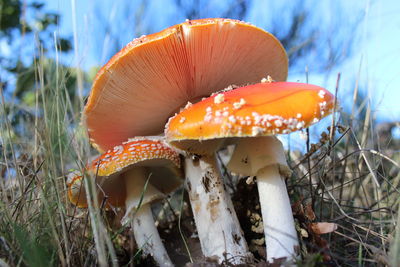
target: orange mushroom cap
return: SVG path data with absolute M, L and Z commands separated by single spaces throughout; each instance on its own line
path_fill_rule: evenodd
M 322 87 L 308 84 L 285 82 L 265 82 L 218 93 L 185 109 L 171 119 L 166 126 L 165 134 L 168 141 L 176 147 L 196 153 L 195 149 L 198 149 L 191 140 L 210 140 L 220 138 L 256 136 L 283 134 L 306 128 L 332 112 L 334 104 L 334 96 Z
M 151 178 L 150 182 L 162 193 L 170 193 L 181 184 L 181 178 L 182 174 L 180 170 L 181 164 L 179 154 L 160 140 L 154 140 L 147 138 L 134 138 L 106 152 L 94 160 L 87 166 L 86 170 L 92 177 L 96 177 L 96 184 L 99 188 L 99 199 L 101 200 L 107 196 L 107 204 L 111 206 L 120 207 L 125 205 L 126 191 L 124 182 L 119 175 L 133 167 L 146 167 Z M 73 172 L 69 174 L 67 183 L 68 187 L 68 196 L 70 201 L 79 207 L 87 207 L 85 192 L 81 173 Z
M 113 147 L 133 136 L 141 136 L 156 135 L 162 133 L 165 124 L 169 118 L 189 101 L 195 102 L 210 94 L 215 90 L 220 90 L 232 84 L 242 85 L 256 82 L 269 75 L 279 82 L 287 78 L 288 62 L 285 50 L 274 36 L 261 29 L 247 23 L 235 20 L 217 18 L 187 21 L 157 33 L 135 39 L 114 56 L 98 73 L 94 81 L 91 93 L 84 111 L 84 118 L 92 144 L 104 151 Z

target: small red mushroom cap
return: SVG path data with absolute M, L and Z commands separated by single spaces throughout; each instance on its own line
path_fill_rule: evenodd
M 179 154 L 161 140 L 145 138 L 135 138 L 111 149 L 94 160 L 88 165 L 86 170 L 88 174 L 96 179 L 96 184 L 99 189 L 99 197 L 100 201 L 107 196 L 107 205 L 119 207 L 125 205 L 126 191 L 123 179 L 119 176 L 131 168 L 138 167 L 145 167 L 149 175 L 151 174 L 151 184 L 163 193 L 170 193 L 181 184 L 181 179 L 182 174 L 180 169 L 181 165 Z M 68 187 L 68 196 L 71 202 L 80 207 L 87 207 L 85 192 L 83 184 L 82 175 L 76 171 L 69 174 L 67 183 Z
M 166 126 L 165 133 L 167 140 L 173 145 L 181 149 L 196 153 L 201 153 L 197 150 L 201 146 L 196 146 L 194 140 L 206 141 L 216 139 L 238 137 L 260 136 L 289 133 L 306 128 L 332 112 L 334 104 L 334 96 L 328 91 L 321 87 L 308 84 L 285 82 L 264 82 L 218 93 L 185 109 L 171 119 Z

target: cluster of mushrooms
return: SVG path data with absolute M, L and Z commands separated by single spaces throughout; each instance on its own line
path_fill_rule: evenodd
M 97 74 L 87 103 L 84 110 L 84 117 L 91 143 L 100 151 L 108 151 L 87 165 L 87 171 L 95 176 L 99 199 L 107 198 L 106 207 L 125 207 L 126 212 L 122 223 L 130 223 L 138 246 L 147 254 L 151 254 L 159 266 L 173 266 L 156 228 L 151 210 L 151 203 L 161 199 L 181 185 L 184 177 L 203 254 L 207 257 L 216 257 L 221 264 L 227 258 L 231 264 L 242 264 L 252 260 L 229 194 L 226 190 L 215 155 L 221 149 L 229 145 L 235 145 L 227 169 L 243 176 L 255 176 L 258 188 L 266 243 L 267 261 L 284 257 L 288 260 L 295 259 L 298 240 L 284 179 L 290 175 L 282 144 L 274 135 L 285 134 L 306 128 L 332 112 L 334 101 L 333 95 L 321 87 L 307 84 L 285 82 L 288 70 L 288 60 L 284 48 L 274 36 L 263 30 L 245 22 L 229 19 L 202 19 L 183 22 L 157 33 L 135 39 L 114 56 Z M 68 183 L 70 201 L 79 207 L 87 207 L 81 174 L 71 174 Z

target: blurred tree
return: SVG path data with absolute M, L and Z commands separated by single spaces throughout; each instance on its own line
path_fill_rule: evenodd
M 42 96 L 46 96 L 53 95 L 48 92 L 60 87 L 66 90 L 68 98 L 72 100 L 75 98 L 76 79 L 76 71 L 72 68 L 66 66 L 50 58 L 49 54 L 62 53 L 68 53 L 72 48 L 69 38 L 60 37 L 56 36 L 57 28 L 60 21 L 60 17 L 58 13 L 44 11 L 44 3 L 34 1 L 29 3 L 19 0 L 0 0 L 0 43 L 4 52 L 0 54 L 1 87 L 6 95 L 6 103 L 4 103 L 7 116 L 17 135 L 27 132 L 20 127 L 15 127 L 23 121 L 31 119 L 35 116 L 33 112 L 36 95 L 39 97 L 39 102 L 43 101 Z M 45 94 L 35 94 L 38 89 L 44 90 Z
M 189 0 L 174 0 L 174 5 L 175 3 L 177 9 L 183 14 L 185 18 L 193 20 L 194 19 L 213 17 L 231 18 L 241 20 L 245 19 L 248 13 L 252 1 L 248 0 L 227 0 L 222 7 L 216 3 L 212 3 L 207 0 L 197 0 L 193 1 Z
M 51 12 L 44 12 L 44 4 L 36 1 L 29 3 L 19 0 L 0 0 L 0 43 L 2 47 L 2 53 L 0 53 L 0 58 L 2 77 L 2 86 L 5 91 L 16 96 L 18 101 L 25 91 L 33 90 L 35 82 L 34 68 L 35 66 L 35 59 L 39 56 L 46 56 L 49 51 L 69 52 L 72 48 L 71 42 L 68 38 L 60 37 L 56 38 L 57 48 L 54 44 L 54 33 L 59 22 L 60 18 L 59 14 Z M 17 91 L 14 85 L 17 83 Z
M 356 38 L 354 34 L 357 26 L 363 14 L 350 14 L 342 7 L 340 1 L 333 5 L 328 2 L 295 0 L 276 1 L 268 0 L 229 0 L 221 1 L 199 0 L 139 0 L 134 2 L 128 1 L 111 3 L 106 9 L 102 3 L 94 3 L 96 16 L 94 16 L 97 42 L 95 43 L 97 54 L 102 55 L 100 63 L 104 63 L 134 37 L 155 32 L 172 25 L 188 19 L 195 19 L 213 17 L 224 17 L 252 22 L 275 35 L 282 43 L 288 53 L 291 71 L 303 73 L 306 65 L 314 72 L 327 73 L 335 66 L 348 58 L 352 51 L 352 44 Z M 161 3 L 164 8 L 159 8 Z M 325 14 L 332 14 L 330 17 Z
M 356 14 L 348 15 L 346 9 L 342 8 L 342 1 L 336 1 L 334 5 L 327 1 L 320 1 L 312 0 L 308 1 L 298 0 L 275 1 L 269 0 L 253 0 L 253 16 L 258 17 L 259 25 L 276 36 L 281 42 L 288 53 L 291 72 L 299 72 L 303 73 L 306 66 L 314 72 L 325 73 L 329 75 L 329 71 L 351 55 L 353 42 L 357 38 L 354 34 L 357 26 L 362 14 Z
M 0 52 L 1 91 L 5 100 L 1 107 L 0 125 L 2 141 L 4 148 L 4 156 L 10 159 L 13 149 L 18 154 L 25 150 L 32 151 L 39 148 L 43 148 L 54 156 L 56 162 L 60 153 L 53 153 L 65 150 L 69 141 L 67 125 L 74 121 L 74 117 L 79 118 L 79 103 L 76 95 L 77 79 L 76 69 L 63 65 L 59 60 L 60 53 L 68 53 L 72 48 L 69 38 L 59 37 L 57 28 L 60 22 L 60 15 L 53 12 L 45 11 L 44 3 L 34 1 L 14 0 L 0 0 Z M 53 146 L 43 147 L 45 138 Z M 36 142 L 27 142 L 27 140 L 35 140 Z

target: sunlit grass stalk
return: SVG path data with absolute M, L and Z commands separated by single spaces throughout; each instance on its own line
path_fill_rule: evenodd
M 390 262 L 392 266 L 395 266 L 399 264 L 400 262 L 400 206 L 398 203 L 397 220 L 395 224 L 395 235 L 393 240 L 392 241 L 390 252 Z M 400 200 L 397 202 L 400 203 Z
M 62 133 L 61 132 L 65 130 L 66 126 L 64 126 L 64 120 L 61 120 L 60 115 L 61 110 L 60 109 L 63 102 L 60 96 L 60 89 L 59 82 L 60 84 L 59 73 L 59 65 L 57 37 L 56 33 L 54 33 L 54 45 L 56 53 L 56 72 L 55 76 L 56 82 L 55 93 L 56 115 L 56 119 L 58 142 L 59 154 L 61 166 L 60 167 L 62 173 L 64 173 L 63 147 L 61 137 Z M 65 255 L 67 255 L 66 260 L 67 265 L 70 266 L 70 254 L 69 249 L 70 251 L 69 237 L 67 232 L 65 220 L 66 214 L 64 206 L 61 201 L 61 197 L 57 189 L 57 202 L 60 212 L 60 221 L 62 228 L 63 235 L 63 239 L 65 244 Z M 61 191 L 65 191 L 67 187 L 65 181 L 63 181 Z M 57 181 L 53 184 L 57 185 Z
M 84 184 L 86 193 L 86 197 L 88 201 L 88 211 L 91 223 L 91 228 L 95 244 L 97 258 L 99 266 L 109 266 L 109 262 L 107 260 L 107 250 L 111 260 L 112 266 L 118 266 L 115 251 L 108 232 L 103 222 L 97 197 L 95 180 L 91 177 L 84 177 Z
M 82 110 L 84 105 L 83 100 L 83 77 L 82 72 L 80 69 L 79 51 L 78 40 L 77 30 L 76 15 L 76 2 L 75 0 L 71 0 L 71 8 L 73 32 L 74 48 L 74 53 L 76 64 L 77 83 L 78 99 L 79 105 L 79 109 Z

